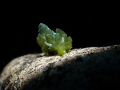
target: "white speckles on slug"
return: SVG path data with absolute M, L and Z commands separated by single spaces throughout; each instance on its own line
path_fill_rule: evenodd
M 46 45 L 50 47 L 52 46 L 52 44 L 45 42 L 44 41 L 45 45 Z
M 64 43 L 64 37 L 62 37 L 61 43 Z
M 53 34 L 53 36 L 57 34 L 52 30 Z

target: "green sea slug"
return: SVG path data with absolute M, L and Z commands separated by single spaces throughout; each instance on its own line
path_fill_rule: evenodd
M 59 55 L 63 55 L 68 52 L 68 49 L 69 51 L 72 47 L 72 39 L 69 35 L 69 37 L 67 37 L 67 34 L 63 31 L 60 29 L 56 28 L 56 32 L 55 32 L 49 28 L 49 27 L 42 23 L 40 23 L 38 27 L 38 33 L 39 31 L 37 38 L 37 42 L 40 47 L 41 47 L 42 51 L 43 52 L 48 55 L 54 55 L 52 54 L 57 55 L 55 54 Z

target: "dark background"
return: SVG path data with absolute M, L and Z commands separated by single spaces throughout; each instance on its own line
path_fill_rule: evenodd
M 51 5 L 48 1 L 47 5 L 46 2 L 44 3 L 31 4 L 27 3 L 26 4 L 22 3 L 22 4 L 17 2 L 16 4 L 12 4 L 12 5 L 8 3 L 7 5 L 1 7 L 0 14 L 0 49 L 1 53 L 0 62 L 0 72 L 6 64 L 16 57 L 32 53 L 41 53 L 41 48 L 37 45 L 36 41 L 36 37 L 38 33 L 38 26 L 41 22 L 49 26 L 49 27 L 55 31 L 56 28 L 60 28 L 66 32 L 68 36 L 71 36 L 73 40 L 73 48 L 96 47 L 94 46 L 105 46 L 109 45 L 120 44 L 119 37 L 119 29 L 120 31 L 119 24 L 120 19 L 119 17 L 118 6 L 114 7 L 113 5 L 107 5 L 106 7 L 106 3 L 104 6 L 100 5 L 93 6 L 88 4 L 86 6 L 86 3 L 83 5 L 79 3 L 73 3 L 69 4 L 67 1 L 67 3 L 59 2 L 54 3 Z

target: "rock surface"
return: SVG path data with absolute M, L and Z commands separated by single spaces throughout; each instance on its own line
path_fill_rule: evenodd
M 113 89 L 120 88 L 119 84 L 120 80 L 120 45 L 113 45 L 115 46 L 97 47 L 91 47 L 79 49 L 74 49 L 70 51 L 66 54 L 62 56 L 45 56 L 43 53 L 39 54 L 30 54 L 19 57 L 14 59 L 5 67 L 0 76 L 0 90 L 89 90 L 99 90 L 104 88 L 109 89 L 109 88 Z

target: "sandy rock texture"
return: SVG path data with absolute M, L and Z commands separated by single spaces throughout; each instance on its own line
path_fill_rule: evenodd
M 96 47 L 91 47 L 76 49 L 74 49 L 70 51 L 66 54 L 62 56 L 46 56 L 42 53 L 38 54 L 30 54 L 19 57 L 12 60 L 4 69 L 1 73 L 0 78 L 0 90 L 92 90 L 109 89 L 109 88 L 113 89 L 120 88 L 119 81 L 120 83 L 120 45 L 112 45 L 114 46 Z

